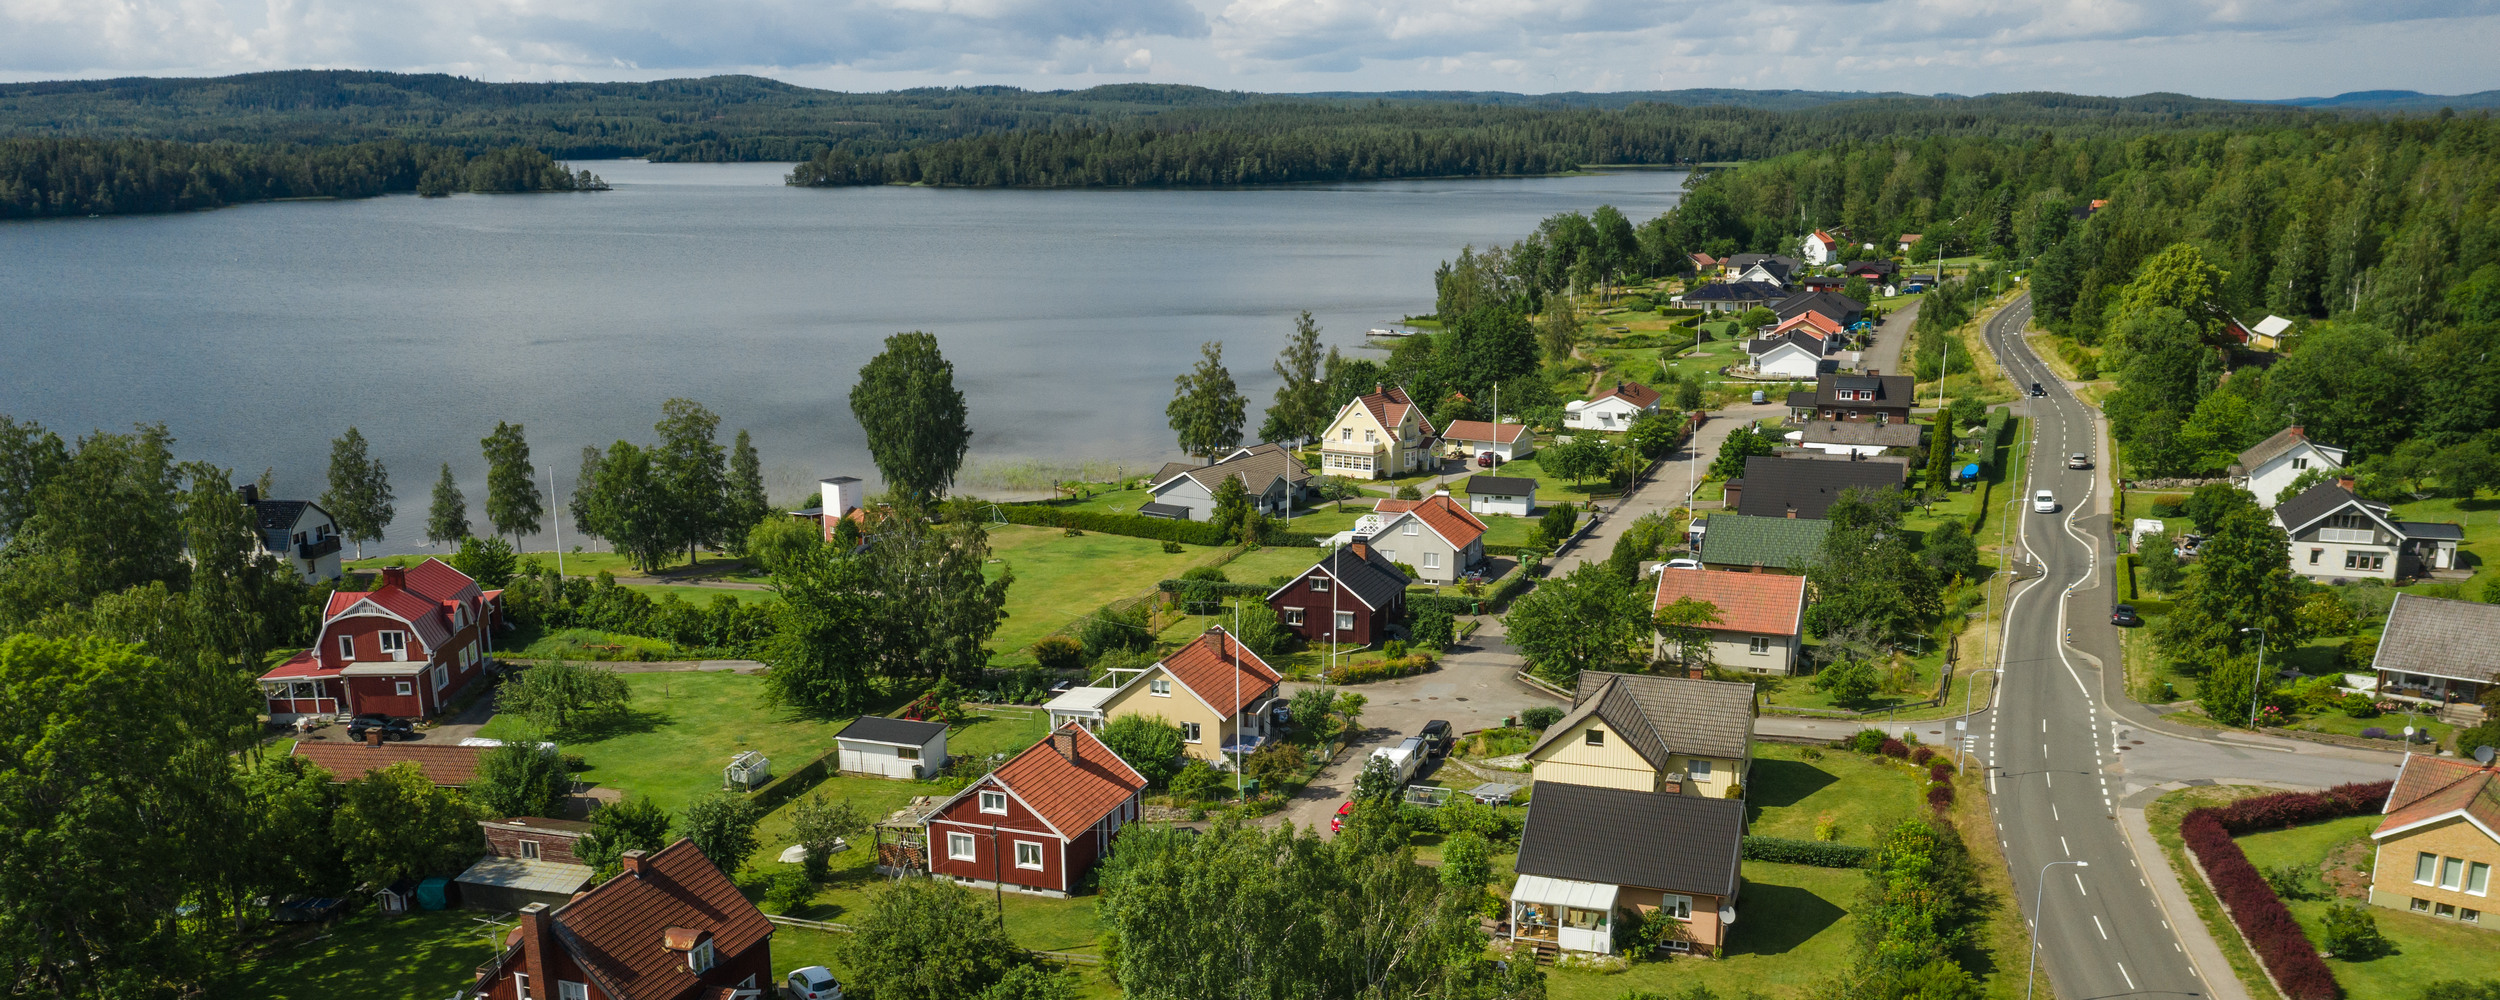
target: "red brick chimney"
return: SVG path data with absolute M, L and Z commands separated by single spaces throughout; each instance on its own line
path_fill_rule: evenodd
M 547 977 L 547 953 L 553 946 L 551 921 L 545 916 L 549 908 L 544 902 L 532 902 L 519 911 L 520 926 L 518 931 L 523 950 L 518 969 L 528 976 L 532 996 L 550 995 L 544 992 L 551 989 L 551 981 Z
M 643 876 L 647 868 L 647 852 L 639 849 L 624 851 L 620 857 L 624 874 L 639 878 Z
M 1074 733 L 1070 728 L 1063 727 L 1053 732 L 1051 739 L 1052 747 L 1067 761 L 1074 764 L 1077 760 L 1077 746 Z
M 404 568 L 394 566 L 383 568 L 382 573 L 385 588 L 405 588 L 405 572 Z
M 381 747 L 383 743 L 383 732 L 380 727 L 368 729 L 365 741 L 366 745 L 375 748 Z
M 1364 542 L 1359 541 L 1351 543 L 1348 547 L 1350 552 L 1355 558 L 1368 561 L 1371 556 L 1371 548 Z
M 1741 479 L 1731 479 L 1724 486 L 1724 503 L 1725 509 L 1732 512 L 1739 508 L 1743 484 Z
M 2356 480 L 2351 477 L 2340 477 L 2335 481 L 2339 487 L 2349 492 L 2355 488 Z

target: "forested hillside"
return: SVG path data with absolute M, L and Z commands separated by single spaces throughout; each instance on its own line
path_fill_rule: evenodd
M 0 139 L 0 218 L 16 218 L 179 211 L 282 198 L 362 198 L 400 191 L 443 196 L 457 191 L 508 192 L 599 190 L 605 185 L 586 170 L 575 173 L 537 149 L 510 147 L 472 155 L 462 150 L 389 141 L 333 146 L 194 144 L 148 140 Z

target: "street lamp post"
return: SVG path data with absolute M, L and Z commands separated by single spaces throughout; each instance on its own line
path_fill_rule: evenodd
M 2262 689 L 2264 655 L 2267 635 L 2263 628 L 2255 627 L 2248 627 L 2238 630 L 2243 633 L 2256 632 L 2260 637 L 2256 672 L 2252 679 L 2252 696 L 2249 722 L 2253 731 L 2257 726 L 2258 704 Z
M 2026 977 L 2026 1000 L 2030 1000 L 2036 985 L 2036 961 L 2039 927 L 2045 918 L 2045 876 L 2048 869 L 2060 865 L 2073 865 L 2079 867 L 2089 867 L 2089 863 L 2081 860 L 2051 861 L 2042 867 L 2035 885 L 2035 911 L 2032 927 L 2031 945 Z

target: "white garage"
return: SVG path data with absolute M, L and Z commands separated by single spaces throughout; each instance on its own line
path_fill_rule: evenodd
M 844 728 L 836 737 L 840 770 L 910 780 L 931 777 L 943 770 L 947 761 L 946 740 L 947 728 L 944 724 L 865 715 Z
M 1534 513 L 1536 480 L 1530 478 L 1478 475 L 1468 479 L 1469 508 L 1472 513 L 1529 516 Z

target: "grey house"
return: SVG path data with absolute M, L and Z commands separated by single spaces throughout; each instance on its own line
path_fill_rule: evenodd
M 1211 465 L 1169 463 L 1156 473 L 1148 489 L 1155 499 L 1139 508 L 1140 515 L 1180 520 L 1208 520 L 1214 509 L 1214 492 L 1225 479 L 1239 477 L 1260 513 L 1270 516 L 1285 516 L 1291 504 L 1311 499 L 1310 474 L 1296 455 L 1277 444 L 1267 443 L 1235 450 Z

